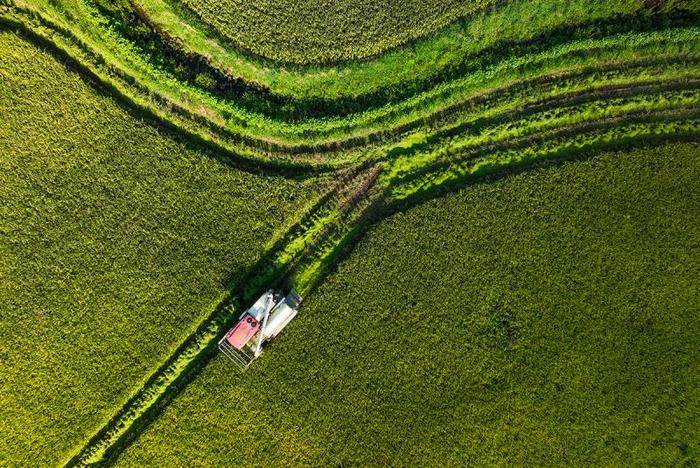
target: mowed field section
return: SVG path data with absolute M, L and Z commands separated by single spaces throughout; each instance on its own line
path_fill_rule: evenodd
M 298 317 L 244 375 L 220 355 L 205 369 L 122 456 L 117 465 L 209 466 L 230 463 L 268 466 L 382 464 L 416 465 L 519 464 L 559 466 L 600 464 L 683 465 L 699 457 L 700 367 L 697 357 L 700 329 L 697 317 L 700 239 L 700 147 L 696 144 L 671 144 L 651 149 L 607 153 L 481 183 L 390 216 L 375 227 L 313 294 L 309 295 Z
M 12 32 L 0 31 L 0 246 L 0 432 L 0 465 L 58 464 L 65 461 L 73 449 L 82 445 L 131 395 L 215 306 L 226 292 L 228 283 L 235 284 L 304 205 L 314 197 L 309 183 L 279 177 L 255 175 L 221 164 L 212 154 L 167 136 L 164 132 L 123 109 L 47 53 Z

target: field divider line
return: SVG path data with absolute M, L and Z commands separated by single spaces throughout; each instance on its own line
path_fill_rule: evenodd
M 519 122 L 526 124 L 515 128 L 518 134 L 513 136 L 507 134 L 491 139 L 464 143 L 452 142 L 433 152 L 427 152 L 434 155 L 429 158 L 423 158 L 418 166 L 410 164 L 410 155 L 401 155 L 397 158 L 408 162 L 408 169 L 398 169 L 394 179 L 408 181 L 419 178 L 440 168 L 445 168 L 472 158 L 471 154 L 477 154 L 515 146 L 524 147 L 544 140 L 559 139 L 585 131 L 592 126 L 596 128 L 606 125 L 610 127 L 630 121 L 641 121 L 654 118 L 664 112 L 670 112 L 692 110 L 695 101 L 677 103 L 667 107 L 662 111 L 650 111 L 644 107 L 618 111 L 613 107 L 605 114 L 592 119 L 581 115 L 572 123 L 558 123 L 554 119 L 554 125 L 545 125 L 540 121 L 532 122 L 525 120 L 530 114 L 521 115 Z M 658 91 L 695 91 L 700 89 L 700 82 L 688 81 L 686 89 L 673 83 L 668 86 L 653 87 Z M 633 90 L 626 90 L 621 96 L 631 97 L 645 96 L 663 98 L 654 94 L 627 92 Z M 486 121 L 476 128 L 487 129 L 494 128 L 488 124 L 504 124 L 499 117 L 495 122 Z M 594 104 L 607 96 L 597 96 L 601 99 L 589 101 Z M 420 151 L 427 151 L 428 144 L 420 148 Z M 512 124 L 513 120 L 505 120 Z
M 550 95 L 544 98 L 525 102 L 517 106 L 503 105 L 496 108 L 496 112 L 484 111 L 475 112 L 456 125 L 444 127 L 431 133 L 409 145 L 399 146 L 389 151 L 387 160 L 403 158 L 408 154 L 419 152 L 424 153 L 444 142 L 450 143 L 443 152 L 449 152 L 447 148 L 454 146 L 452 138 L 465 134 L 478 135 L 475 132 L 491 128 L 495 126 L 522 120 L 527 117 L 551 110 L 559 111 L 569 108 L 575 111 L 578 106 L 593 104 L 602 100 L 645 97 L 664 92 L 683 92 L 700 89 L 700 75 L 696 76 L 691 73 L 686 76 L 663 80 L 657 78 L 630 82 L 617 82 L 611 85 L 604 83 L 594 87 Z
M 371 226 L 396 213 L 405 211 L 420 204 L 474 184 L 489 183 L 536 168 L 560 164 L 564 162 L 591 158 L 603 151 L 627 150 L 631 148 L 646 148 L 679 141 L 700 143 L 700 122 L 695 120 L 686 125 L 686 130 L 678 131 L 674 128 L 668 131 L 650 126 L 645 133 L 638 130 L 629 135 L 613 135 L 607 139 L 601 139 L 582 144 L 575 142 L 549 150 L 545 149 L 534 157 L 512 160 L 505 164 L 491 166 L 476 172 L 442 180 L 428 187 L 423 187 L 400 198 L 393 197 L 393 184 L 391 180 L 378 184 L 373 199 L 366 204 L 366 208 L 356 219 L 356 223 L 335 240 L 335 244 L 325 250 L 324 255 L 317 259 L 317 275 L 314 282 L 306 292 L 308 295 L 332 270 L 332 266 L 349 254 L 356 243 Z M 690 116 L 696 118 L 700 117 L 698 113 L 690 112 Z M 679 120 L 680 125 L 686 121 Z
M 462 187 L 462 182 L 478 180 L 504 170 L 514 172 L 545 162 L 549 159 L 557 161 L 577 158 L 582 155 L 608 150 L 626 149 L 627 145 L 644 144 L 654 144 L 658 139 L 661 143 L 676 139 L 686 141 L 696 141 L 700 136 L 700 111 L 694 108 L 685 108 L 648 115 L 626 116 L 627 120 L 614 118 L 591 122 L 557 130 L 551 134 L 532 137 L 482 147 L 461 156 L 457 160 L 428 168 L 417 178 L 397 177 L 391 186 L 391 199 L 398 204 L 415 196 L 433 198 L 433 194 L 452 184 Z
M 278 147 L 276 143 L 234 133 L 154 92 L 123 70 L 108 62 L 104 56 L 94 50 L 71 32 L 36 12 L 0 0 L 0 26 L 22 34 L 24 38 L 52 54 L 72 70 L 78 73 L 99 89 L 125 107 L 172 133 L 181 134 L 190 140 L 226 157 L 224 161 L 246 171 L 261 169 L 271 172 L 292 176 L 332 171 L 347 166 L 342 164 L 331 165 L 320 161 L 304 160 L 299 158 L 277 157 L 269 149 Z M 249 145 L 244 148 L 235 147 L 238 143 Z
M 194 10 L 184 3 L 174 0 L 139 0 L 138 4 L 143 8 L 145 3 L 150 6 L 143 12 L 152 17 L 150 11 L 161 9 L 166 6 L 171 14 L 182 24 L 199 32 L 209 42 L 213 42 L 219 50 L 228 51 L 232 50 L 244 57 L 258 61 L 264 66 L 277 65 L 281 64 L 289 66 L 332 66 L 341 65 L 348 62 L 348 60 L 332 60 L 315 63 L 301 64 L 294 62 L 285 62 L 272 59 L 256 53 L 249 49 L 243 47 L 224 36 L 214 27 L 202 19 Z M 436 29 L 405 41 L 382 51 L 356 59 L 364 62 L 373 60 L 383 55 L 427 39 L 454 25 L 486 11 L 492 10 L 508 3 L 509 0 L 491 0 L 491 2 L 481 6 L 474 10 L 458 16 Z M 209 51 L 200 51 L 189 49 L 189 53 L 209 53 Z M 161 22 L 159 27 L 164 28 Z M 175 35 L 171 29 L 170 34 Z

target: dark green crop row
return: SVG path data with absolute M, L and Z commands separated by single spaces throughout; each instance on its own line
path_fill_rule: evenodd
M 135 8 L 162 36 L 172 40 L 187 53 L 207 57 L 213 65 L 231 75 L 272 90 L 275 94 L 292 97 L 298 100 L 312 98 L 327 101 L 373 94 L 388 88 L 397 88 L 436 76 L 440 70 L 456 66 L 467 57 L 478 55 L 480 51 L 502 44 L 513 44 L 526 42 L 542 33 L 560 28 L 638 14 L 645 8 L 634 0 L 619 2 L 603 1 L 598 3 L 564 0 L 512 0 L 443 29 L 434 35 L 366 61 L 320 66 L 285 66 L 276 62 L 242 55 L 232 48 L 205 24 L 183 11 L 174 0 L 130 0 L 135 3 Z M 663 16 L 675 10 L 699 11 L 692 3 L 684 1 L 674 6 L 669 2 L 664 4 Z M 70 10 L 81 9 L 82 2 L 75 0 L 54 0 L 63 4 L 70 2 Z
M 160 29 L 157 23 L 151 21 L 144 10 L 131 4 L 129 0 L 108 1 L 104 0 L 92 0 L 118 30 L 137 45 L 140 51 L 155 67 L 163 69 L 177 78 L 222 98 L 235 101 L 236 106 L 251 113 L 262 115 L 274 120 L 302 120 L 326 117 L 341 117 L 383 106 L 388 103 L 397 103 L 440 84 L 505 61 L 509 58 L 534 55 L 559 45 L 578 40 L 601 38 L 625 32 L 642 32 L 697 24 L 697 16 L 692 12 L 682 10 L 652 15 L 644 12 L 573 25 L 560 26 L 546 31 L 533 31 L 531 37 L 524 41 L 498 43 L 465 56 L 461 61 L 443 69 L 433 69 L 431 74 L 418 81 L 402 81 L 394 86 L 382 88 L 370 93 L 330 99 L 286 96 L 270 88 L 246 81 L 235 75 L 229 74 L 200 55 L 182 50 L 183 45 Z

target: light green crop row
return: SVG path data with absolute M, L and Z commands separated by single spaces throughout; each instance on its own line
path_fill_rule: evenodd
M 287 133 L 287 137 L 306 144 L 331 143 L 337 138 L 361 137 L 383 129 L 416 121 L 449 105 L 453 105 L 478 90 L 488 86 L 495 87 L 521 78 L 522 67 L 542 67 L 543 71 L 554 72 L 577 66 L 582 67 L 594 65 L 602 61 L 612 61 L 667 54 L 692 54 L 697 48 L 697 31 L 690 28 L 665 32 L 621 35 L 601 40 L 577 41 L 531 56 L 520 57 L 504 61 L 490 68 L 442 85 L 396 105 L 386 106 L 343 119 L 316 119 L 296 124 L 276 122 L 265 118 L 242 114 L 235 121 L 246 122 L 244 133 L 255 140 L 259 136 L 264 141 L 263 135 Z M 167 101 L 183 91 L 190 97 L 183 101 L 188 102 L 197 109 L 194 113 L 205 119 L 220 112 L 235 114 L 233 103 L 213 100 L 171 78 L 165 79 L 157 73 L 152 78 L 161 88 L 164 84 L 172 83 L 167 92 L 150 90 Z M 206 136 L 248 158 L 259 157 L 258 152 L 226 139 L 222 141 L 218 132 L 206 129 Z M 313 156 L 309 160 L 297 155 L 293 160 L 327 163 L 334 160 L 326 156 Z M 132 99 L 134 88 L 123 84 L 120 89 Z M 134 99 L 152 108 L 154 104 L 146 94 L 145 98 Z M 207 112 L 207 103 L 220 110 Z M 167 110 L 161 109 L 158 114 L 167 119 Z M 328 135 L 321 142 L 314 134 Z M 587 56 L 581 57 L 580 50 L 588 50 Z M 250 133 L 252 128 L 257 128 L 258 136 Z M 130 57 L 139 57 L 135 54 L 124 54 Z M 174 102 L 184 104 L 178 97 Z M 342 156 L 335 163 L 344 161 Z M 217 119 L 212 117 L 212 122 L 216 123 Z M 235 133 L 237 128 L 229 128 Z
M 507 169 L 511 169 L 549 159 L 572 157 L 583 152 L 597 149 L 616 148 L 626 143 L 633 144 L 635 140 L 653 140 L 663 138 L 670 139 L 697 136 L 700 132 L 700 122 L 697 118 L 684 120 L 682 114 L 675 118 L 672 113 L 665 116 L 661 114 L 659 122 L 626 123 L 624 118 L 602 131 L 596 131 L 595 124 L 590 126 L 593 130 L 585 129 L 577 130 L 575 135 L 561 139 L 554 137 L 543 143 L 532 142 L 529 146 L 512 149 L 497 150 L 487 153 L 483 156 L 450 165 L 449 167 L 403 183 L 398 183 L 391 188 L 391 199 L 402 200 L 418 194 L 429 192 L 460 181 L 476 179 Z
M 504 122 L 500 118 L 492 121 L 487 120 L 482 124 L 465 125 L 464 131 L 454 136 L 440 137 L 435 135 L 429 143 L 426 138 L 414 150 L 406 149 L 398 153 L 398 157 L 389 160 L 389 164 L 382 175 L 382 180 L 392 182 L 405 176 L 409 177 L 423 168 L 437 163 L 454 161 L 459 154 L 469 154 L 504 142 L 517 140 L 530 135 L 538 135 L 548 131 L 627 115 L 660 112 L 676 109 L 692 109 L 700 104 L 700 93 L 697 89 L 685 90 L 655 91 L 642 87 L 629 96 L 617 97 L 608 93 L 593 96 L 592 100 L 575 103 L 571 105 L 553 103 L 545 108 L 514 116 Z
M 465 86 L 484 87 L 488 81 L 504 81 L 524 66 L 556 68 L 566 66 L 566 62 L 593 63 L 597 60 L 619 60 L 635 56 L 635 49 L 641 56 L 645 46 L 650 54 L 675 53 L 691 53 L 698 50 L 697 31 L 689 29 L 682 33 L 677 32 L 633 34 L 617 36 L 601 40 L 576 41 L 542 52 L 503 61 L 478 74 L 470 73 L 467 84 L 463 79 L 454 80 L 395 104 L 383 106 L 348 117 L 315 119 L 299 122 L 280 122 L 258 114 L 253 114 L 239 107 L 232 101 L 225 101 L 179 81 L 165 71 L 155 68 L 140 55 L 139 51 L 106 26 L 97 13 L 79 0 L 62 0 L 56 7 L 31 6 L 53 21 L 73 31 L 80 41 L 91 46 L 104 60 L 131 77 L 154 97 L 145 96 L 147 102 L 157 97 L 188 110 L 191 115 L 211 122 L 216 127 L 223 127 L 237 135 L 262 142 L 269 141 L 284 145 L 312 145 L 333 142 L 341 138 L 357 137 L 426 116 L 443 106 L 464 98 Z M 586 49 L 601 55 L 582 59 L 578 51 Z M 72 19 L 70 23 L 63 19 L 59 7 L 70 12 Z M 238 143 L 229 141 L 232 149 L 243 152 L 247 150 Z M 344 85 L 342 89 L 357 89 L 357 87 Z M 317 89 L 328 89 L 324 82 Z

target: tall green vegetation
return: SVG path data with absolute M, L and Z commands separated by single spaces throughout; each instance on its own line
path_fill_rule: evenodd
M 441 0 L 421 1 L 413 0 L 398 2 L 387 0 L 324 0 L 320 1 L 300 0 L 287 0 L 275 2 L 256 0 L 243 2 L 236 0 L 182 0 L 185 4 L 204 20 L 242 49 L 281 62 L 310 63 L 357 59 L 377 54 L 416 38 L 433 32 L 459 17 L 479 10 L 493 4 L 494 0 Z
M 224 356 L 217 357 L 122 457 L 119 466 L 219 464 L 234 458 L 241 464 L 291 465 L 404 464 L 477 464 L 581 465 L 614 464 L 681 465 L 697 459 L 700 364 L 697 359 L 700 331 L 694 307 L 698 300 L 697 278 L 700 156 L 698 144 L 675 144 L 652 149 L 610 153 L 499 179 L 486 179 L 455 194 L 395 214 L 375 227 L 307 300 L 298 317 L 245 374 L 236 373 Z
M 414 47 L 401 49 L 370 61 L 342 67 L 320 67 L 297 72 L 273 63 L 254 63 L 195 33 L 183 36 L 178 31 L 198 31 L 195 24 L 185 28 L 167 6 L 156 0 L 143 1 L 135 13 L 124 13 L 129 4 L 115 10 L 79 0 L 62 0 L 50 6 L 15 0 L 21 8 L 39 12 L 41 17 L 55 26 L 31 26 L 71 50 L 88 48 L 97 56 L 87 60 L 86 65 L 98 71 L 104 80 L 112 83 L 134 101 L 181 125 L 216 141 L 244 157 L 322 164 L 346 157 L 348 135 L 363 144 L 381 142 L 384 134 L 397 133 L 409 120 L 415 124 L 465 99 L 472 92 L 531 75 L 554 74 L 579 67 L 591 67 L 605 63 L 623 64 L 636 59 L 683 60 L 695 57 L 697 50 L 697 32 L 694 27 L 694 13 L 683 9 L 653 14 L 642 10 L 638 3 L 605 2 L 595 8 L 591 2 L 560 5 L 560 0 L 545 0 L 547 11 L 561 9 L 560 15 L 543 15 L 540 20 L 514 21 L 519 17 L 532 17 L 533 7 L 525 2 L 516 2 L 471 19 L 462 27 L 454 26 L 438 38 L 429 38 Z M 124 21 L 145 18 L 155 23 L 136 39 L 124 40 L 143 28 L 129 26 L 124 33 Z M 186 60 L 172 63 L 173 50 L 180 50 Z M 27 15 L 16 13 L 21 21 Z
M 0 465 L 58 464 L 108 419 L 215 306 L 227 289 L 244 275 L 315 193 L 307 182 L 248 173 L 220 163 L 212 154 L 171 136 L 124 110 L 47 54 L 11 32 L 0 32 L 0 251 L 0 356 L 0 428 L 4 436 L 0 442 Z
M 550 44 L 557 40 L 556 36 L 569 37 L 584 24 L 589 26 L 588 37 L 609 18 L 619 18 L 616 25 L 632 27 L 640 21 L 645 22 L 651 15 L 635 0 L 616 2 L 605 1 L 597 3 L 561 0 L 520 0 L 503 3 L 497 8 L 487 9 L 439 31 L 423 40 L 417 41 L 409 47 L 402 47 L 365 61 L 352 61 L 329 65 L 289 66 L 245 56 L 230 47 L 215 33 L 208 32 L 206 26 L 168 0 L 138 0 L 139 7 L 145 16 L 166 35 L 179 41 L 182 48 L 211 58 L 212 63 L 234 75 L 270 88 L 276 94 L 293 96 L 297 98 L 335 99 L 345 96 L 356 97 L 387 90 L 415 92 L 416 82 L 429 80 L 432 85 L 445 78 L 466 59 L 485 50 L 507 46 L 534 40 L 546 31 Z M 678 12 L 690 7 L 689 2 L 679 2 Z

